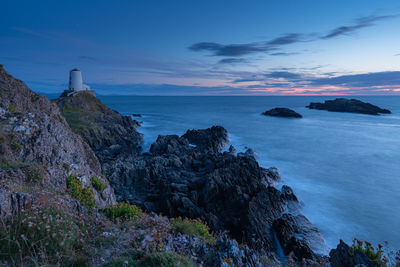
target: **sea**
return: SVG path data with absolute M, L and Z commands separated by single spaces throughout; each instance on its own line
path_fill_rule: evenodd
M 143 123 L 139 131 L 144 134 L 143 148 L 145 152 L 159 135 L 177 134 L 182 135 L 189 129 L 202 129 L 217 125 L 222 126 L 228 130 L 231 143 L 239 152 L 251 148 L 256 152 L 258 161 L 262 167 L 278 167 L 282 177 L 281 185 L 286 184 L 292 187 L 302 204 L 302 212 L 321 230 L 329 247 L 334 248 L 341 239 L 350 244 L 354 238 L 370 241 L 375 247 L 379 243 L 388 242 L 390 248 L 400 249 L 400 96 L 356 96 L 352 97 L 392 110 L 392 114 L 376 116 L 370 115 L 312 110 L 305 107 L 311 102 L 321 102 L 337 97 L 317 96 L 201 96 L 194 97 L 174 96 L 98 96 L 105 104 L 125 115 L 142 114 L 141 118 L 133 117 Z M 262 116 L 262 112 L 275 107 L 286 107 L 294 110 L 303 115 L 303 119 L 293 119 Z

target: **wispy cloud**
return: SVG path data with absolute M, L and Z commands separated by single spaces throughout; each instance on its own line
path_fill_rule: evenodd
M 247 62 L 247 60 L 243 58 L 226 58 L 221 60 L 217 63 L 222 64 L 232 64 L 243 63 Z
M 285 34 L 283 35 L 268 41 L 254 43 L 232 44 L 222 44 L 214 42 L 202 42 L 196 43 L 190 46 L 189 49 L 196 52 L 203 51 L 211 52 L 215 56 L 222 56 L 237 57 L 259 52 L 267 53 L 273 56 L 292 55 L 295 53 L 274 52 L 282 46 L 284 46 L 300 42 L 322 40 L 330 39 L 338 37 L 342 35 L 350 35 L 363 28 L 374 26 L 379 21 L 386 20 L 400 16 L 397 14 L 393 15 L 386 15 L 376 16 L 374 15 L 363 17 L 356 19 L 355 23 L 351 25 L 346 25 L 337 27 L 325 33 L 315 34 L 293 33 Z
M 284 71 L 276 71 L 274 72 L 270 72 L 272 73 L 265 74 L 265 77 L 271 78 L 275 78 L 277 79 L 281 78 L 289 80 L 297 80 L 303 77 L 301 76 L 303 75 L 296 73 Z

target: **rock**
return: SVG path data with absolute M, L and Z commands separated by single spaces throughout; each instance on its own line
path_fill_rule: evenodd
M 341 240 L 336 249 L 332 249 L 329 254 L 330 258 L 330 262 L 332 267 L 336 267 L 359 266 L 378 267 L 382 266 L 376 262 L 369 259 L 367 255 L 365 255 L 361 250 L 356 250 L 349 246 Z
M 137 114 L 135 113 L 131 115 L 134 117 L 140 117 L 141 119 L 142 115 L 141 114 Z
M 277 117 L 294 118 L 302 118 L 302 115 L 290 109 L 286 108 L 281 108 L 277 107 L 279 108 L 274 108 L 270 110 L 263 112 L 262 115 Z
M 319 103 L 311 102 L 307 107 L 311 109 L 325 110 L 335 112 L 342 112 L 359 113 L 373 115 L 379 115 L 380 113 L 385 114 L 391 114 L 391 111 L 384 109 L 378 107 L 369 103 L 366 103 L 359 100 L 353 99 L 339 98 L 334 99 L 336 100 L 327 100 L 323 103 Z

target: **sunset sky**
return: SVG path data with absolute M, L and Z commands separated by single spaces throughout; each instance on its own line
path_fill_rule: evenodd
M 101 94 L 164 95 L 332 95 L 400 95 L 400 2 L 396 0 L 374 1 L 327 1 L 316 0 L 246 1 L 227 0 L 223 1 L 155 0 L 137 1 L 13 1 L 2 1 L 0 12 L 0 62 L 12 75 L 23 80 L 35 91 L 45 93 L 58 93 L 67 88 L 69 70 L 76 67 L 82 70 L 84 81 Z

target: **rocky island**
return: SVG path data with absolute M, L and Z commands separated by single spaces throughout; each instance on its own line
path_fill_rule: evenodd
M 227 130 L 220 126 L 213 126 L 207 129 L 189 130 L 181 136 L 173 135 L 159 136 L 148 152 L 141 151 L 142 135 L 137 130 L 139 124 L 129 116 L 123 116 L 105 105 L 91 93 L 81 92 L 69 96 L 65 95 L 53 101 L 33 92 L 21 81 L 11 76 L 0 65 L 0 220 L 0 265 L 51 266 L 279 266 L 325 266 L 329 263 L 333 266 L 380 266 L 383 262 L 366 254 L 363 247 L 349 246 L 341 242 L 337 249 L 329 251 L 319 230 L 301 212 L 298 198 L 289 186 L 276 187 L 280 177 L 277 168 L 262 168 L 251 153 L 236 153 L 233 147 L 227 151 L 221 151 L 229 143 Z
M 277 107 L 279 108 L 274 108 L 269 110 L 262 113 L 262 115 L 269 116 L 277 117 L 294 118 L 302 118 L 302 115 L 298 113 L 293 110 L 287 108 L 283 108 Z
M 372 104 L 363 102 L 359 100 L 353 99 L 339 98 L 334 99 L 336 100 L 327 100 L 323 103 L 311 102 L 306 108 L 312 109 L 325 110 L 335 112 L 342 112 L 359 113 L 372 115 L 387 114 L 392 113 L 387 109 L 383 109 Z

